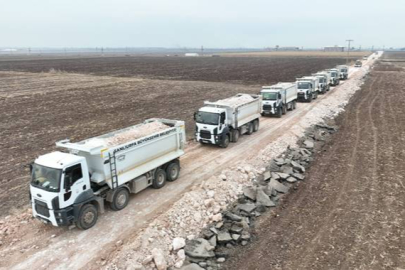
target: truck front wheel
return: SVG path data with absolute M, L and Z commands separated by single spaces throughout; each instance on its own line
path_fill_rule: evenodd
M 152 184 L 153 188 L 158 189 L 162 188 L 165 185 L 166 181 L 166 173 L 163 169 L 159 169 L 155 172 L 155 176 Z
M 229 144 L 230 140 L 229 139 L 229 135 L 225 135 L 225 136 L 222 143 L 221 143 L 220 147 L 225 148 L 227 148 Z
M 96 224 L 98 217 L 98 212 L 96 207 L 92 204 L 86 204 L 81 208 L 78 219 L 76 223 L 77 227 L 78 227 L 83 230 L 86 230 L 92 227 Z
M 118 211 L 123 209 L 128 205 L 129 199 L 129 193 L 127 189 L 125 188 L 120 188 L 114 192 L 113 196 L 112 201 L 110 204 L 111 209 L 115 211 Z
M 179 177 L 180 167 L 178 163 L 176 162 L 171 162 L 173 163 L 169 164 L 166 170 L 167 178 L 168 181 L 174 181 Z
M 281 118 L 282 116 L 282 108 L 280 107 L 278 108 L 277 109 L 277 116 L 276 114 L 277 118 Z

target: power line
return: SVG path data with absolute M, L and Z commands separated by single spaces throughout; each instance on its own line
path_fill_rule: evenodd
M 349 60 L 350 45 L 352 41 L 353 42 L 355 40 L 349 39 L 345 41 L 348 42 L 348 46 L 347 55 L 346 64 L 348 64 Z

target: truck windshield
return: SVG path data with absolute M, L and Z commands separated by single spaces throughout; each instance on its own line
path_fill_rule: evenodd
M 347 71 L 347 69 L 341 69 L 341 72 L 346 73 Z
M 331 77 L 337 77 L 337 73 L 336 72 L 332 72 L 331 75 Z
M 311 85 L 309 82 L 298 82 L 298 89 L 309 89 Z
M 205 112 L 198 111 L 196 115 L 196 121 L 197 123 L 214 125 L 218 125 L 219 123 L 219 114 L 215 113 Z
M 261 95 L 262 95 L 262 99 L 265 100 L 277 100 L 277 98 L 278 94 L 275 92 L 262 92 Z
M 61 170 L 59 169 L 51 168 L 36 164 L 33 164 L 32 174 L 32 178 L 31 182 L 32 186 L 46 190 L 52 192 L 58 192 L 60 187 L 61 174 Z
M 319 78 L 319 82 L 322 83 L 326 82 L 325 81 L 325 78 L 321 77 L 323 78 Z

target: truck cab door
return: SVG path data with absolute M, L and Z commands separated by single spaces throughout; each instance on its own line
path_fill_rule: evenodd
M 68 167 L 64 170 L 60 198 L 60 207 L 61 209 L 72 205 L 75 201 L 78 196 L 84 191 L 90 189 L 90 182 L 88 173 L 87 168 L 81 163 L 79 163 Z

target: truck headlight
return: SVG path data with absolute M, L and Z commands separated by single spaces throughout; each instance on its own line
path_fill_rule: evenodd
M 58 217 L 62 217 L 62 213 L 57 213 Z

